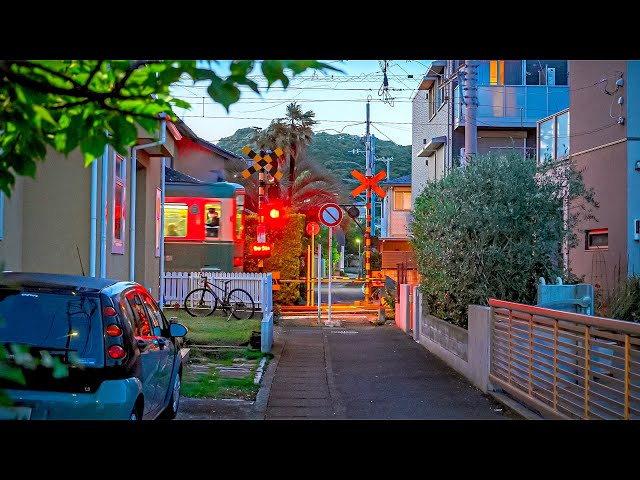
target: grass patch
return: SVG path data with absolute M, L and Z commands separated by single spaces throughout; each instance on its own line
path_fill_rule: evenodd
M 177 321 L 181 323 L 187 327 L 189 331 L 185 338 L 185 345 L 239 345 L 249 341 L 252 331 L 260 331 L 261 318 L 256 313 L 253 319 L 247 320 L 240 320 L 234 319 L 226 320 L 226 316 L 214 314 L 208 317 L 192 317 L 183 309 L 165 308 L 164 313 L 167 318 L 177 317 Z
M 189 360 L 183 371 L 181 393 L 184 397 L 199 398 L 235 399 L 255 400 L 260 385 L 253 384 L 258 364 L 264 355 L 268 360 L 272 355 L 243 346 L 248 344 L 252 331 L 260 331 L 261 318 L 257 312 L 252 320 L 239 320 L 232 318 L 227 322 L 226 316 L 215 313 L 208 317 L 191 317 L 184 309 L 164 308 L 166 318 L 176 317 L 177 321 L 186 326 L 189 331 L 185 338 L 185 346 L 190 347 Z M 220 366 L 231 367 L 238 358 L 253 365 L 249 374 L 242 378 L 222 377 L 214 365 L 209 365 L 204 374 L 198 367 L 214 363 Z M 195 347 L 193 345 L 224 346 L 238 346 L 238 348 L 213 350 Z
M 248 400 L 255 400 L 257 393 L 259 389 L 259 385 L 254 384 L 255 368 L 252 370 L 252 374 L 242 378 L 222 378 L 213 366 L 208 369 L 209 374 L 197 374 L 191 369 L 185 369 L 183 375 L 181 391 L 183 396 L 193 398 L 243 399 Z

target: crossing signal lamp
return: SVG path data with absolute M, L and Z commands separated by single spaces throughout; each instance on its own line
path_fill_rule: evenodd
M 267 243 L 263 242 L 253 242 L 250 246 L 250 252 L 253 257 L 258 258 L 266 258 L 270 257 L 271 253 L 271 245 Z
M 283 206 L 281 202 L 272 200 L 265 205 L 264 218 L 264 222 L 268 225 L 275 229 L 280 229 L 284 226 L 285 218 L 285 214 Z

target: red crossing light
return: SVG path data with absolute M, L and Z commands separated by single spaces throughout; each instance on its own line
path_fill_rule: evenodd
M 261 242 L 255 242 L 250 245 L 250 251 L 251 255 L 257 258 L 265 258 L 270 257 L 271 253 L 271 245 L 267 243 Z

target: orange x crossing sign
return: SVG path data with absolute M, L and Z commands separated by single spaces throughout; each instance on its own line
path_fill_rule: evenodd
M 381 180 L 386 177 L 386 172 L 383 170 L 379 172 L 373 177 L 367 177 L 357 170 L 352 170 L 352 176 L 361 182 L 361 185 L 355 188 L 351 193 L 353 197 L 356 197 L 367 188 L 370 186 L 377 195 L 381 197 L 386 197 L 386 192 L 377 185 L 377 182 Z

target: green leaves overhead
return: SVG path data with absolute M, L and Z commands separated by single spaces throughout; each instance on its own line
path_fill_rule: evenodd
M 334 67 L 314 60 L 234 60 L 229 63 L 229 74 L 225 77 L 219 75 L 220 65 L 219 61 L 173 60 L 22 60 L 12 61 L 0 60 L 0 189 L 10 197 L 16 175 L 35 175 L 38 161 L 45 161 L 47 147 L 66 155 L 79 148 L 88 166 L 103 150 L 107 143 L 123 154 L 136 142 L 136 123 L 153 135 L 159 128 L 159 116 L 164 113 L 172 120 L 176 119 L 173 109 L 177 107 L 189 109 L 190 103 L 170 96 L 170 86 L 189 77 L 194 82 L 210 82 L 207 91 L 210 97 L 227 109 L 240 100 L 240 85 L 248 86 L 259 94 L 258 84 L 249 77 L 259 62 L 268 87 L 279 80 L 286 87 L 289 83 L 289 78 L 310 69 L 340 71 Z

